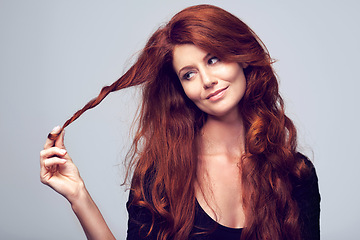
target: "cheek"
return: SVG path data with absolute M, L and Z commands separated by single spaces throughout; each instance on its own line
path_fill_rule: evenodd
M 243 96 L 245 93 L 247 85 L 245 76 L 244 75 L 242 71 L 233 79 L 233 83 L 232 83 L 236 89 L 239 95 L 240 100 Z
M 194 102 L 197 102 L 195 101 L 200 100 L 200 96 L 201 92 L 198 90 L 199 88 L 190 83 L 182 83 L 182 88 L 183 86 L 184 91 L 188 98 Z
M 229 63 L 222 65 L 222 67 L 218 69 L 217 73 L 216 74 L 226 81 L 232 82 L 236 81 L 244 75 L 242 67 L 237 63 Z

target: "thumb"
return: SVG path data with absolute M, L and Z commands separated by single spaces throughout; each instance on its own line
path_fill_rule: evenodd
M 63 128 L 59 136 L 55 142 L 55 147 L 56 147 L 60 148 L 65 149 L 64 140 L 65 131 Z

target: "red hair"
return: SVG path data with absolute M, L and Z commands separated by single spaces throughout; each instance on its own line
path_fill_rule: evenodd
M 139 127 L 134 138 L 132 150 L 129 156 L 129 169 L 133 170 L 131 186 L 134 197 L 131 204 L 143 206 L 149 209 L 153 215 L 153 219 L 158 218 L 164 220 L 157 234 L 158 239 L 187 239 L 193 227 L 195 212 L 195 203 L 194 182 L 196 178 L 197 158 L 196 136 L 206 120 L 206 114 L 202 112 L 187 98 L 173 69 L 172 62 L 172 52 L 175 45 L 191 43 L 225 61 L 236 62 L 247 65 L 244 71 L 247 82 L 246 93 L 238 105 L 244 120 L 246 132 L 246 154 L 240 164 L 242 179 L 242 194 L 246 220 L 241 239 L 300 239 L 299 211 L 296 203 L 292 197 L 292 180 L 308 172 L 304 162 L 296 156 L 296 130 L 290 119 L 285 115 L 283 100 L 279 94 L 277 79 L 271 65 L 272 61 L 264 44 L 248 26 L 236 17 L 220 8 L 209 5 L 199 5 L 187 8 L 177 14 L 164 26 L 158 29 L 151 37 L 134 65 L 119 79 L 111 85 L 103 88 L 98 97 L 92 100 L 64 124 L 64 128 L 87 110 L 96 106 L 111 92 L 135 85 L 143 85 L 143 100 L 139 118 Z

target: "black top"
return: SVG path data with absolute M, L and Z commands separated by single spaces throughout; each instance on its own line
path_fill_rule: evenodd
M 320 229 L 319 225 L 320 211 L 320 196 L 318 186 L 318 180 L 315 169 L 310 161 L 306 160 L 307 165 L 312 167 L 312 171 L 308 178 L 305 179 L 300 182 L 294 182 L 293 189 L 293 195 L 300 209 L 300 218 L 302 225 L 302 238 L 306 240 L 315 240 L 320 239 Z M 231 228 L 221 225 L 212 219 L 201 207 L 196 200 L 194 227 L 191 235 L 189 239 L 194 240 L 222 240 L 226 239 L 231 240 L 239 240 L 241 235 L 242 229 Z M 159 220 L 155 220 L 154 228 L 150 235 L 150 236 L 145 237 L 152 221 L 152 216 L 148 209 L 134 205 L 130 205 L 132 194 L 130 190 L 129 199 L 127 206 L 129 215 L 127 237 L 128 240 L 143 239 L 150 240 L 157 239 L 157 230 L 162 221 Z M 192 234 L 204 232 L 204 229 L 207 229 L 207 234 Z M 143 223 L 149 223 L 144 228 L 140 228 Z

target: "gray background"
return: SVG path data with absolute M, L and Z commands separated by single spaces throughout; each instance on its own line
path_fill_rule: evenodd
M 0 173 L 0 239 L 85 239 L 84 235 L 67 201 L 39 182 L 39 154 L 48 132 L 56 125 L 60 125 L 89 100 L 97 95 L 101 87 L 115 81 L 131 64 L 134 54 L 144 46 L 146 40 L 155 29 L 184 7 L 205 1 L 106 1 L 0 0 L 0 150 L 1 156 Z M 233 13 L 249 24 L 266 44 L 273 58 L 280 60 L 274 66 L 278 73 L 289 116 L 294 120 L 298 128 L 300 148 L 314 161 L 320 181 L 321 203 L 321 239 L 359 239 L 359 180 L 357 174 L 360 165 L 357 151 L 359 147 L 359 68 L 360 18 L 358 12 L 360 5 L 355 1 L 258 1 L 208 1 Z M 66 143 L 69 152 L 79 169 L 89 191 L 101 210 L 110 227 L 118 239 L 125 239 L 127 219 L 125 205 L 128 193 L 120 184 L 123 179 L 122 161 L 129 146 L 129 130 L 138 102 L 136 91 L 131 88 L 111 95 L 99 107 L 86 113 L 77 121 L 67 128 Z

